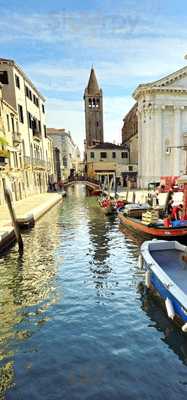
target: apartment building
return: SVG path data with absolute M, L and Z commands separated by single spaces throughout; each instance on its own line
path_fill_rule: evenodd
M 14 200 L 18 200 L 21 196 L 22 186 L 22 175 L 20 171 L 22 166 L 21 147 L 20 149 L 21 139 L 18 127 L 18 115 L 14 108 L 4 101 L 2 94 L 2 86 L 0 83 L 0 205 L 4 203 L 3 180 L 7 179 L 6 180 L 7 185 L 12 189 L 13 195 Z
M 60 162 L 60 171 L 58 175 L 59 176 L 64 180 L 68 178 L 71 174 L 77 174 L 79 170 L 80 158 L 80 152 L 78 148 L 74 143 L 72 139 L 71 135 L 69 131 L 68 132 L 63 128 L 59 129 L 53 128 L 48 128 L 47 130 L 47 134 L 53 141 L 53 146 L 57 149 L 59 150 L 59 158 L 58 165 Z
M 129 163 L 129 151 L 127 145 L 118 145 L 111 143 L 106 142 L 87 148 L 86 155 L 86 161 L 85 165 L 86 169 L 86 173 L 90 178 L 94 178 L 103 182 L 104 182 L 105 177 L 109 177 L 110 179 L 113 177 L 117 178 L 118 182 L 125 186 L 127 182 L 129 175 L 129 171 L 132 172 L 132 167 Z
M 18 169 L 20 169 L 22 176 L 22 182 L 20 185 L 19 199 L 35 193 L 39 193 L 47 190 L 47 187 L 49 178 L 53 173 L 53 167 L 51 163 L 51 146 L 49 146 L 49 140 L 46 133 L 45 110 L 45 99 L 20 67 L 14 61 L 0 58 L 0 82 L 2 85 L 2 97 L 4 102 L 12 109 L 17 116 L 17 133 L 19 137 L 19 146 L 16 147 L 19 153 L 20 163 L 18 163 Z M 8 132 L 11 125 L 11 116 L 6 115 L 6 132 Z M 15 193 L 15 199 L 18 197 Z M 12 183 L 12 191 L 14 189 Z

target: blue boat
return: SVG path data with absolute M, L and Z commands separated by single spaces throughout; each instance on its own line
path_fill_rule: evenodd
M 146 269 L 145 276 L 145 285 L 151 290 L 157 293 L 163 302 L 168 317 L 182 325 L 182 331 L 187 333 L 187 246 L 185 246 L 176 241 L 169 241 L 152 239 L 152 241 L 147 241 L 142 244 L 139 262 L 139 266 Z

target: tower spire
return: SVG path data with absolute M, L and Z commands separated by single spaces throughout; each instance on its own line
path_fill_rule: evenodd
M 88 92 L 88 94 L 93 95 L 99 94 L 100 91 L 96 76 L 95 71 L 93 67 L 93 66 L 92 64 L 91 73 L 90 71 L 90 76 L 87 88 Z

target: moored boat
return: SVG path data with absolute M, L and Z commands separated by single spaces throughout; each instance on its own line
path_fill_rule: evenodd
M 176 241 L 154 240 L 151 241 L 147 241 L 142 244 L 139 263 L 140 267 L 144 266 L 146 270 L 145 277 L 146 286 L 151 290 L 159 294 L 160 298 L 163 302 L 168 317 L 182 325 L 183 332 L 187 332 L 187 246 L 185 246 Z
M 187 237 L 187 221 L 181 221 L 181 224 L 178 226 L 172 226 L 166 227 L 164 224 L 163 220 L 158 220 L 157 222 L 147 223 L 142 220 L 142 219 L 129 216 L 128 214 L 125 214 L 119 211 L 118 216 L 119 218 L 121 223 L 128 228 L 132 230 L 137 234 L 142 235 L 146 238 L 152 239 L 150 238 L 170 239 L 183 238 Z
M 105 198 L 101 200 L 99 200 L 99 202 L 100 206 L 103 211 L 105 215 L 110 215 L 115 213 L 119 210 L 123 209 L 126 203 L 126 201 L 121 199 L 111 199 Z

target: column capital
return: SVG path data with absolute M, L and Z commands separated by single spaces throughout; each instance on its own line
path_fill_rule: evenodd
M 181 107 L 178 105 L 174 105 L 173 108 L 174 111 L 180 111 Z

